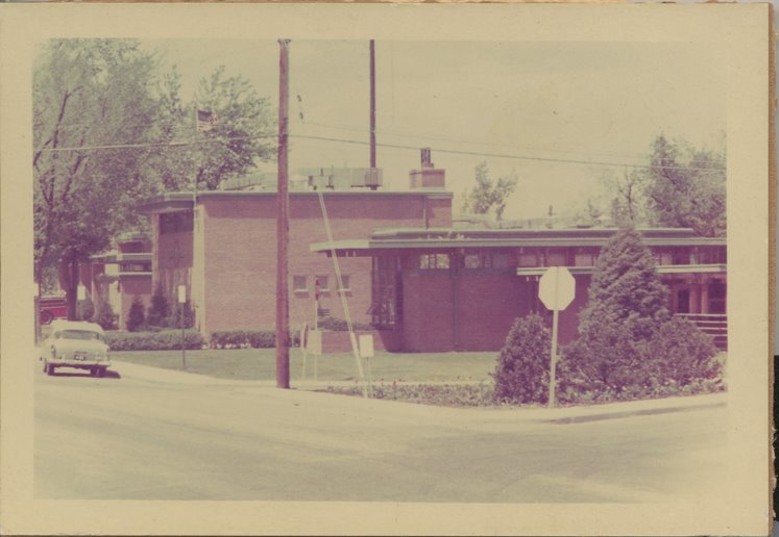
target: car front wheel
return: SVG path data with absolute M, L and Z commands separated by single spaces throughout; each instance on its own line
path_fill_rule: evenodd
M 53 376 L 55 373 L 55 366 L 52 364 L 48 364 L 47 373 L 49 376 Z

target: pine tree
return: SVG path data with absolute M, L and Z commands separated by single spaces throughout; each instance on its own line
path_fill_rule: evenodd
M 663 324 L 671 318 L 667 305 L 668 291 L 659 278 L 654 257 L 642 242 L 640 234 L 631 227 L 616 233 L 602 250 L 597 262 L 589 291 L 588 303 L 580 314 L 579 339 L 566 349 L 561 367 L 562 384 L 587 391 L 620 391 L 646 377 L 651 377 L 652 364 L 642 358 L 639 348 L 653 338 Z
M 160 327 L 165 327 L 168 319 L 171 313 L 168 300 L 165 296 L 161 281 L 160 283 L 159 281 L 151 298 L 151 302 L 146 317 L 147 323 L 149 326 Z
M 140 330 L 145 325 L 145 308 L 143 302 L 139 296 L 135 296 L 130 308 L 126 325 L 127 330 L 133 332 Z
M 661 324 L 670 318 L 668 307 L 668 290 L 659 279 L 655 258 L 643 243 L 640 235 L 635 229 L 627 228 L 616 233 L 603 249 L 598 259 L 590 287 L 588 305 L 581 311 L 579 330 L 581 336 L 585 338 L 600 330 L 604 324 L 619 324 L 624 326 L 632 338 L 639 340 L 648 339 L 658 330 Z

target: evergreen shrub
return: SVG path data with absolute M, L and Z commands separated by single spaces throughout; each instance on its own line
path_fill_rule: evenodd
M 130 308 L 126 325 L 127 330 L 131 332 L 136 332 L 142 329 L 146 322 L 145 313 L 145 307 L 142 300 L 139 296 L 135 296 Z
M 118 315 L 114 313 L 111 304 L 102 300 L 98 305 L 93 320 L 105 330 L 115 330 L 117 327 Z
M 542 318 L 535 313 L 516 320 L 510 331 L 505 344 L 499 355 L 495 371 L 491 374 L 495 382 L 494 397 L 496 402 L 525 404 L 534 403 L 545 403 L 548 399 L 551 335 Z

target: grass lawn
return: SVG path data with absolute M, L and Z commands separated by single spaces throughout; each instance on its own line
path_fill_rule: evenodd
M 412 381 L 488 381 L 496 363 L 497 352 L 462 353 L 428 353 L 422 354 L 377 352 L 376 356 L 369 360 L 363 359 L 363 367 L 367 375 L 369 365 L 372 381 L 377 382 Z M 232 350 L 199 350 L 186 352 L 187 371 L 218 378 L 248 380 L 275 380 L 276 357 L 274 349 L 236 349 Z M 318 380 L 346 381 L 356 380 L 358 367 L 352 354 L 329 354 L 318 358 Z M 114 360 L 169 369 L 181 369 L 182 363 L 181 351 L 118 351 L 111 354 Z M 303 376 L 303 365 L 302 352 L 298 349 L 290 349 L 290 375 L 292 380 L 301 380 Z M 306 379 L 314 380 L 314 357 L 308 356 Z

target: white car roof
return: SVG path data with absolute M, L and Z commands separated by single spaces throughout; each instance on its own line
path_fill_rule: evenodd
M 53 332 L 65 330 L 79 330 L 97 332 L 101 334 L 104 332 L 102 327 L 96 323 L 81 321 L 54 320 L 51 324 L 52 330 Z

